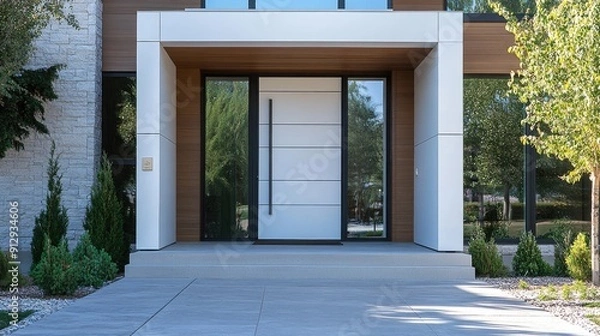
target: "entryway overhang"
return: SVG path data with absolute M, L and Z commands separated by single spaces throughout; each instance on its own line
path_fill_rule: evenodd
M 194 67 L 209 71 L 286 73 L 303 72 L 344 74 L 383 73 L 395 70 L 414 70 L 414 242 L 438 251 L 462 251 L 462 81 L 463 73 L 462 14 L 453 12 L 402 12 L 396 11 L 352 12 L 340 11 L 318 12 L 215 11 L 189 10 L 177 12 L 139 12 L 137 20 L 137 232 L 137 248 L 141 250 L 157 250 L 176 242 L 176 173 L 177 126 L 176 71 L 177 67 Z

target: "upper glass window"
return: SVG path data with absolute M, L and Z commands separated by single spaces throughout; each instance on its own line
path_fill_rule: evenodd
M 263 10 L 331 10 L 338 9 L 338 0 L 256 0 L 256 9 Z
M 489 5 L 487 0 L 447 0 L 447 9 L 451 11 L 462 11 L 466 13 L 493 13 L 493 11 Z M 513 13 L 525 13 L 534 9 L 535 9 L 535 0 L 501 0 L 500 2 Z
M 345 9 L 357 9 L 361 10 L 370 9 L 379 10 L 384 9 L 388 9 L 388 0 L 345 0 Z
M 248 9 L 248 0 L 204 0 L 204 8 L 209 9 Z

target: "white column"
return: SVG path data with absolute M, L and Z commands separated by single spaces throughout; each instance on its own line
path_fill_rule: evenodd
M 439 41 L 437 45 L 422 63 L 415 70 L 415 209 L 415 242 L 439 251 L 463 251 L 463 190 L 462 183 L 463 161 L 462 117 L 463 113 L 463 74 L 462 15 L 458 13 L 439 13 Z
M 136 248 L 142 250 L 157 250 L 175 242 L 176 238 L 176 67 L 160 43 L 159 24 L 160 14 L 155 12 L 139 12 L 138 17 L 137 70 L 137 199 L 137 227 Z

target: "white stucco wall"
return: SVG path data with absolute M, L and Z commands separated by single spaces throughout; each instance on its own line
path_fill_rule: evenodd
M 77 30 L 63 23 L 53 22 L 36 42 L 37 49 L 28 65 L 31 68 L 45 67 L 60 63 L 66 66 L 59 74 L 59 78 L 55 83 L 55 90 L 59 98 L 46 106 L 45 121 L 50 133 L 49 135 L 32 134 L 25 142 L 25 149 L 19 152 L 9 151 L 6 157 L 0 160 L 0 248 L 6 251 L 8 244 L 8 219 L 9 201 L 18 200 L 20 219 L 19 242 L 22 250 L 29 250 L 34 220 L 44 206 L 47 188 L 46 168 L 52 138 L 56 141 L 57 151 L 60 155 L 63 190 L 63 204 L 67 209 L 70 221 L 67 235 L 72 245 L 82 232 L 82 223 L 89 198 L 89 193 L 95 174 L 94 168 L 99 158 L 101 143 L 101 54 L 102 32 L 102 0 L 73 0 L 72 9 L 82 29 Z

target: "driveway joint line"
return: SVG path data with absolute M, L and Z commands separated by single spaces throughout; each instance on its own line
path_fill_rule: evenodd
M 257 336 L 258 330 L 259 325 L 262 314 L 265 298 L 266 287 L 263 287 L 263 293 L 260 307 L 256 325 L 255 329 L 254 336 Z
M 154 313 L 141 325 L 130 334 L 130 336 L 134 335 L 147 324 L 151 320 L 163 310 L 172 302 L 184 291 L 193 283 L 197 280 L 197 278 L 193 278 L 189 283 L 167 302 L 158 310 Z

